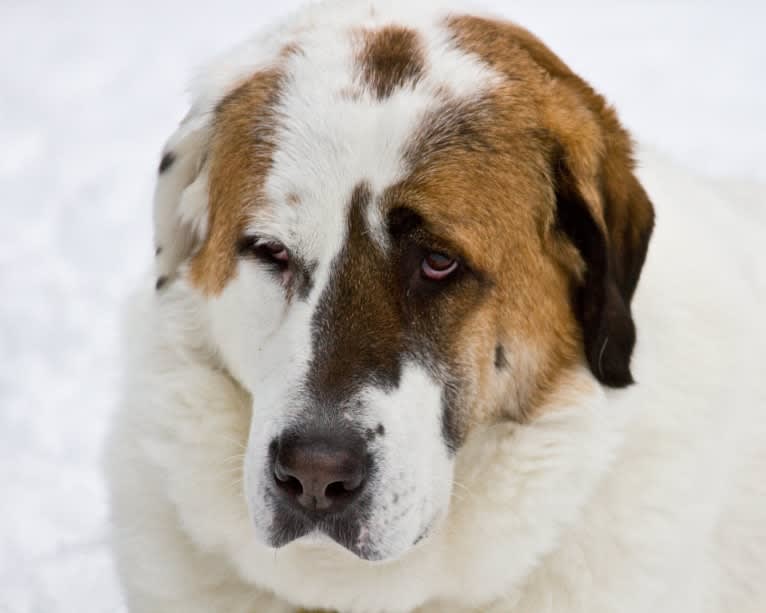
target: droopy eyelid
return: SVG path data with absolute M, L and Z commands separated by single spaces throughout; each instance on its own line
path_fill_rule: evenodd
M 461 250 L 457 248 L 452 242 L 433 233 L 429 224 L 420 214 L 408 207 L 402 206 L 394 209 L 389 213 L 388 230 L 395 240 L 410 240 L 425 252 L 434 252 L 443 254 L 451 258 L 465 262 L 466 260 Z
M 257 232 L 245 232 L 240 238 L 238 242 L 238 250 L 241 252 L 252 249 L 278 244 L 284 246 L 287 251 L 291 253 L 294 252 L 286 241 L 279 237 Z
M 387 216 L 389 234 L 397 241 L 412 241 L 423 254 L 435 251 L 459 262 L 461 270 L 477 279 L 483 283 L 492 283 L 491 277 L 487 272 L 477 268 L 461 247 L 453 241 L 443 237 L 433 231 L 433 225 L 418 212 L 406 205 L 394 207 Z

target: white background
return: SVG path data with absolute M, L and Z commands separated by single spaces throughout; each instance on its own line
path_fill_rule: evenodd
M 106 546 L 105 499 L 98 464 L 103 434 L 116 397 L 118 352 L 116 345 L 120 302 L 151 262 L 150 197 L 160 147 L 185 110 L 184 86 L 195 65 L 244 37 L 265 22 L 299 4 L 295 1 L 234 0 L 101 2 L 81 0 L 0 0 L 0 611 L 54 613 L 113 612 L 122 609 Z M 496 9 L 535 32 L 614 103 L 633 134 L 701 174 L 725 178 L 732 188 L 749 190 L 766 181 L 766 42 L 766 3 L 717 0 L 521 2 L 493 2 Z

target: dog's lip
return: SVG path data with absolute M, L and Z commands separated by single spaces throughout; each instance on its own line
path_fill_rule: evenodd
M 338 542 L 325 532 L 319 529 L 315 529 L 295 539 L 294 543 L 309 548 L 325 548 L 329 545 L 340 545 Z
M 294 544 L 312 550 L 325 550 L 329 547 L 342 550 L 353 555 L 360 560 L 373 563 L 390 561 L 400 556 L 389 557 L 382 554 L 379 549 L 366 546 L 361 546 L 356 543 L 344 543 L 319 525 L 303 535 L 298 537 L 290 543 L 284 545 Z M 441 515 L 437 513 L 428 521 L 409 547 L 402 555 L 406 555 L 408 551 L 424 543 L 436 530 Z
M 350 526 L 345 529 L 334 527 L 332 522 L 308 522 L 299 520 L 286 531 L 281 532 L 276 539 L 272 537 L 271 546 L 277 549 L 295 546 L 305 549 L 319 551 L 333 549 L 351 554 L 361 560 L 368 562 L 382 562 L 389 559 L 380 549 L 356 536 L 352 539 L 351 535 L 358 535 L 364 529 L 364 523 L 352 522 Z
M 383 562 L 404 556 L 413 549 L 424 544 L 436 531 L 441 519 L 447 514 L 437 511 L 426 521 L 408 547 L 391 555 L 386 555 L 387 548 L 385 542 L 372 544 L 369 540 L 369 535 L 365 529 L 366 522 L 364 518 L 346 514 L 321 518 L 313 518 L 305 514 L 283 508 L 281 515 L 281 529 L 273 533 L 271 546 L 277 549 L 293 545 L 303 548 L 318 550 L 332 548 L 339 548 L 353 555 L 358 559 L 369 562 Z M 363 539 L 362 532 L 367 534 Z
M 270 545 L 277 549 L 293 545 L 313 549 L 326 549 L 330 547 L 335 547 L 345 550 L 363 560 L 378 560 L 382 558 L 377 550 L 366 543 L 360 543 L 356 537 L 364 525 L 362 521 L 346 518 L 342 523 L 338 523 L 338 518 L 325 518 L 318 520 L 313 520 L 300 514 L 287 512 L 282 515 L 281 526 L 276 532 L 272 532 Z
M 386 559 L 379 554 L 377 550 L 365 547 L 360 547 L 353 543 L 344 543 L 337 539 L 331 534 L 318 527 L 298 537 L 293 540 L 278 547 L 297 546 L 308 550 L 325 551 L 330 548 L 349 553 L 361 560 L 368 562 L 384 561 Z

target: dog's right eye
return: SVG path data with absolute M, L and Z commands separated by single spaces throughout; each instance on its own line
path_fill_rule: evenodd
M 257 254 L 261 256 L 277 262 L 286 264 L 289 260 L 289 254 L 285 246 L 278 242 L 268 242 L 258 247 Z
M 278 241 L 253 237 L 246 237 L 240 241 L 238 248 L 240 255 L 247 256 L 253 256 L 264 262 L 276 265 L 279 269 L 283 270 L 287 268 L 290 259 L 289 252 L 285 246 Z

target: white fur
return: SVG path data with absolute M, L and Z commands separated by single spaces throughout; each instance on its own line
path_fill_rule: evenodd
M 656 207 L 658 222 L 633 307 L 639 337 L 633 364 L 637 384 L 623 391 L 604 391 L 585 368 L 573 374 L 540 418 L 527 425 L 507 423 L 473 432 L 453 463 L 438 444 L 440 388 L 427 372 L 407 363 L 398 391 L 364 390 L 365 424 L 385 423 L 379 496 L 409 495 L 412 509 L 390 535 L 391 554 L 399 554 L 435 516 L 440 518 L 427 539 L 390 561 L 370 564 L 316 534 L 276 550 L 261 544 L 269 512 L 260 499 L 259 475 L 269 440 L 296 417 L 287 401 L 311 362 L 310 321 L 335 256 L 344 244 L 347 204 L 355 184 L 367 179 L 375 195 L 402 174 L 401 152 L 419 117 L 434 104 L 435 90 L 446 82 L 456 95 L 467 95 L 496 78 L 473 58 L 446 49 L 444 36 L 424 9 L 393 8 L 427 36 L 430 76 L 420 85 L 381 102 L 370 98 L 341 102 L 335 93 L 353 85 L 352 50 L 339 34 L 355 24 L 388 23 L 386 8 L 336 2 L 311 8 L 218 61 L 196 84 L 194 110 L 168 145 L 180 156 L 175 169 L 158 182 L 156 227 L 163 249 L 157 272 L 176 278 L 159 297 L 147 288 L 133 299 L 126 327 L 127 365 L 123 401 L 107 448 L 117 559 L 132 613 L 208 612 L 275 613 L 306 606 L 348 613 L 457 612 L 754 613 L 766 610 L 766 399 L 761 353 L 766 343 L 764 257 L 760 250 L 766 223 L 649 153 L 640 176 Z M 282 97 L 274 167 L 267 182 L 268 213 L 251 219 L 251 231 L 281 240 L 301 256 L 317 262 L 315 285 L 307 299 L 287 304 L 283 290 L 259 265 L 245 260 L 220 297 L 205 299 L 187 283 L 184 260 L 205 233 L 206 176 L 200 152 L 207 138 L 209 111 L 239 80 L 277 55 L 283 43 L 296 39 L 307 54 L 289 62 L 290 85 Z M 358 533 L 360 541 L 375 540 L 391 519 L 383 511 Z M 298 194 L 298 204 L 287 204 L 287 194 Z M 372 206 L 367 219 L 379 219 Z

